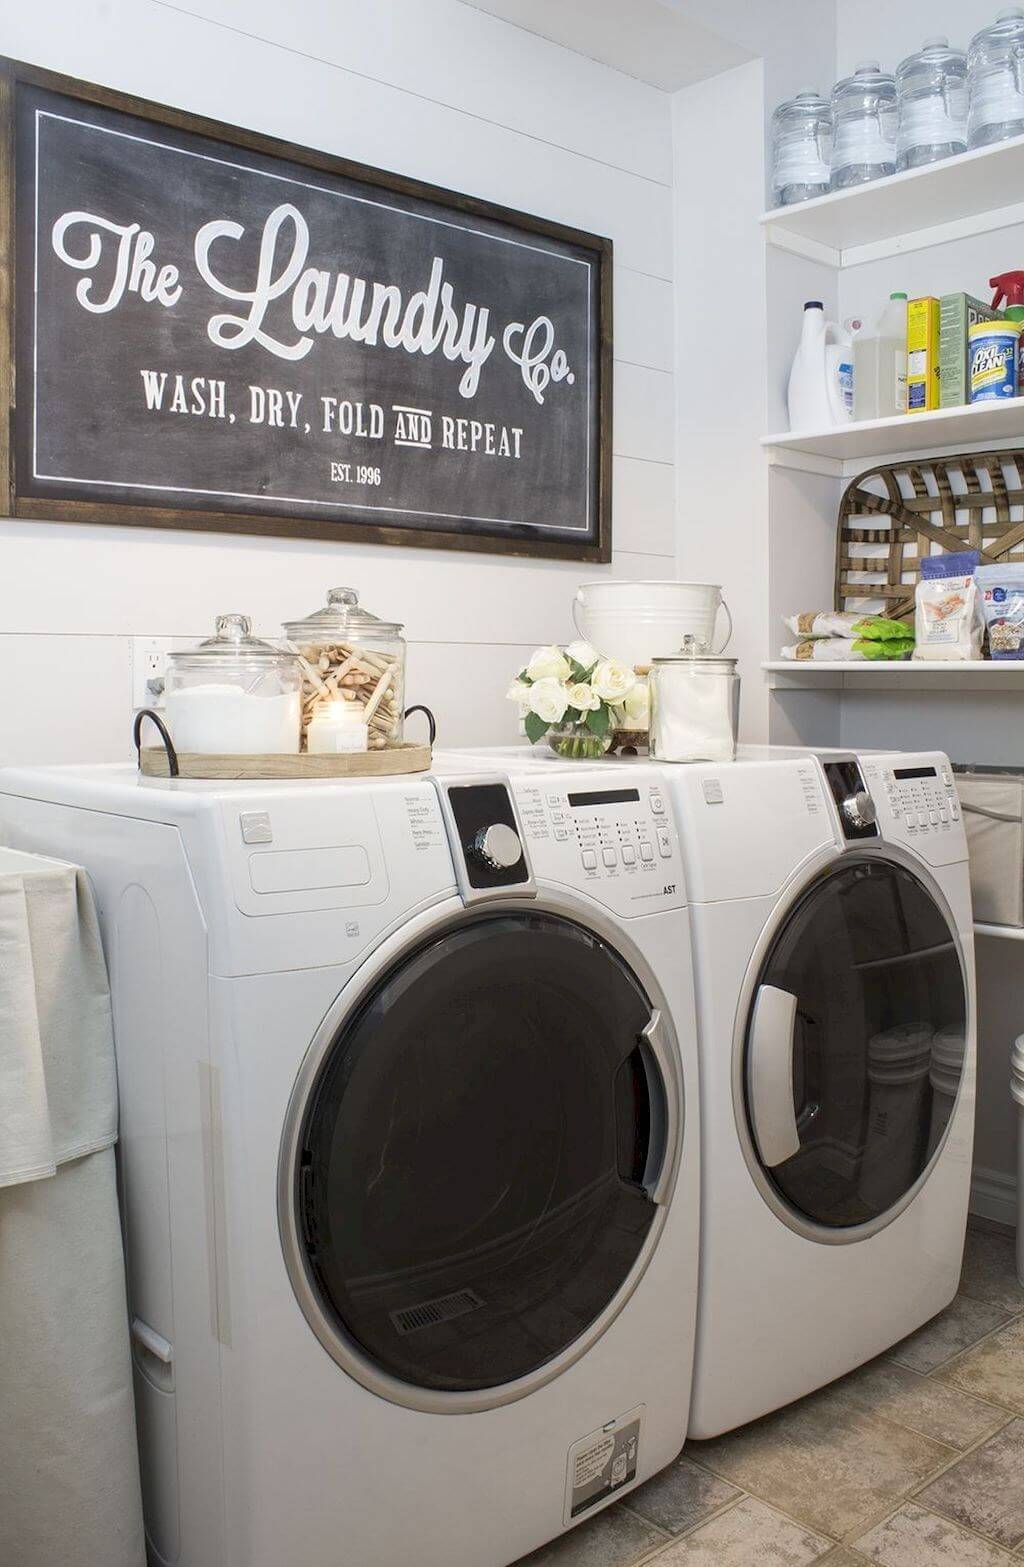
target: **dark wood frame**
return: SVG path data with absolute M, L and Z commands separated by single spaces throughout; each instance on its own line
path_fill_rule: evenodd
M 0 418 L 0 515 L 49 521 L 123 525 L 309 538 L 599 562 L 612 559 L 612 240 L 476 198 L 106 88 L 0 57 L 0 385 L 9 386 L 9 419 Z M 400 194 L 445 203 L 461 212 L 510 223 L 543 236 L 593 249 L 597 254 L 599 278 L 597 541 L 580 544 L 565 540 L 507 538 L 441 529 L 413 529 L 397 524 L 358 524 L 292 517 L 34 497 L 17 493 L 14 437 L 17 391 L 15 380 L 15 83 L 24 83 L 272 157 L 284 158 L 315 169 L 372 184 Z

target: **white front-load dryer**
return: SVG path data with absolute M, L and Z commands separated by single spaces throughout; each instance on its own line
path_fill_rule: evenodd
M 755 760 L 663 768 L 683 836 L 698 998 L 703 1123 L 701 1284 L 690 1436 L 712 1437 L 802 1396 L 884 1351 L 947 1306 L 958 1286 L 969 1196 L 973 1132 L 975 1009 L 973 932 L 966 845 L 950 764 L 942 754 L 781 754 Z
M 302 1560 L 328 1567 L 503 1567 L 645 1480 L 676 1456 L 686 1432 L 697 1294 L 699 1101 L 688 929 L 677 840 L 653 771 L 620 795 L 586 767 L 536 786 L 500 775 L 300 784 L 209 784 L 139 779 L 131 768 L 12 769 L 0 776 L 0 829 L 8 843 L 83 863 L 95 887 L 112 984 L 121 1105 L 120 1150 L 146 1516 L 151 1560 L 183 1567 L 277 1567 Z M 635 850 L 633 870 L 600 852 L 610 843 Z M 564 827 L 570 810 L 588 842 L 587 861 Z M 661 840 L 656 873 L 639 851 Z

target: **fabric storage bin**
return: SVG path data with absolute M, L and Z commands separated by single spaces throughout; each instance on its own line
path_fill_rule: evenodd
M 970 854 L 970 877 L 975 919 L 982 923 L 1024 927 L 1024 769 L 975 767 L 956 763 L 954 769 Z

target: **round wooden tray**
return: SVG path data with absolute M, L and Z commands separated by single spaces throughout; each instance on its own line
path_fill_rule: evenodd
M 189 779 L 228 780 L 256 780 L 321 779 L 352 777 L 376 777 L 421 772 L 430 767 L 432 753 L 429 745 L 404 742 L 384 749 L 349 754 L 245 755 L 211 755 L 177 752 L 178 777 Z M 144 776 L 167 778 L 172 776 L 167 751 L 161 746 L 141 749 L 140 770 Z

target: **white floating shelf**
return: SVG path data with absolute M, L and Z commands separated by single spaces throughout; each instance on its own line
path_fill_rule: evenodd
M 1024 214 L 1019 195 L 1024 189 L 1024 136 L 857 187 L 765 213 L 760 220 L 771 243 L 839 265 L 849 265 L 1022 221 Z
M 850 423 L 828 429 L 780 433 L 763 437 L 761 444 L 778 454 L 778 460 L 785 462 L 786 454 L 795 453 L 842 462 L 913 455 L 940 449 L 952 450 L 994 442 L 1024 441 L 1024 398 L 1015 398 L 1000 402 L 984 402 L 966 406 Z
M 1024 928 L 1012 926 L 993 925 L 975 921 L 974 928 L 975 934 L 1019 941 L 1024 941 Z
M 1000 691 L 1010 695 L 1024 692 L 1024 662 L 983 660 L 968 662 L 936 661 L 823 661 L 772 660 L 761 663 L 771 685 L 777 689 L 826 689 L 912 691 L 919 693 L 923 690 L 964 691 Z

